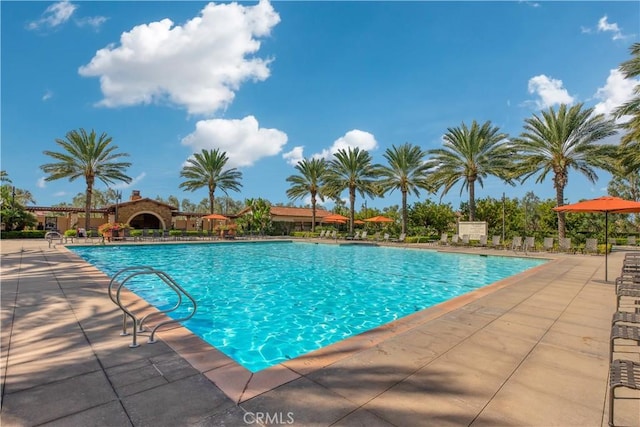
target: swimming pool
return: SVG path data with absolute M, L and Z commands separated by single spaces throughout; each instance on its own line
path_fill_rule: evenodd
M 126 266 L 147 265 L 167 272 L 198 301 L 197 314 L 183 325 L 249 370 L 255 372 L 366 331 L 544 263 L 539 259 L 454 254 L 425 250 L 357 245 L 331 245 L 296 242 L 244 242 L 200 244 L 80 246 L 68 248 L 110 276 Z M 174 295 L 158 282 L 143 276 L 130 282 L 128 288 L 160 309 L 174 305 Z M 185 312 L 175 312 L 174 317 L 182 317 Z

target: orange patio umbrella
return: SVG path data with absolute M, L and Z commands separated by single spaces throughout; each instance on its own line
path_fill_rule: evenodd
M 215 220 L 228 220 L 229 218 L 223 215 L 214 213 L 202 217 L 202 219 Z
M 373 222 L 384 223 L 393 222 L 394 220 L 390 218 L 383 216 L 375 216 L 375 217 L 364 219 L 364 221 L 369 222 Z
M 609 244 L 608 243 L 608 213 L 640 213 L 640 202 L 631 201 L 616 197 L 610 196 L 604 196 L 595 199 L 587 200 L 573 204 L 565 205 L 553 208 L 554 211 L 561 212 L 573 212 L 596 213 L 605 213 L 605 245 Z M 605 246 L 605 281 L 607 281 L 608 251 Z
M 322 223 L 323 222 L 335 222 L 342 223 L 346 222 L 349 218 L 339 214 L 331 214 L 320 219 Z

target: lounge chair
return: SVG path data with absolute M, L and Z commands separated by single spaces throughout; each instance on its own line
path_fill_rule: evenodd
M 516 251 L 521 250 L 523 249 L 522 238 L 521 236 L 514 236 L 512 242 L 511 246 L 511 250 Z
M 357 240 L 367 240 L 367 234 L 368 232 L 366 230 L 362 232 L 359 239 Z
M 319 235 L 318 238 L 320 238 L 320 239 L 325 237 L 326 230 L 321 230 Z
M 391 239 L 391 242 L 400 243 L 404 243 L 406 238 L 406 234 L 405 233 L 401 233 L 397 239 Z
M 442 245 L 447 245 L 449 244 L 448 239 L 448 234 L 446 233 L 442 233 L 441 236 L 440 242 L 438 242 Z
M 524 249 L 525 253 L 535 251 L 535 237 L 529 236 L 530 237 L 525 237 L 524 242 Z
M 640 364 L 634 362 L 629 360 L 613 360 L 610 365 L 609 386 L 609 419 L 608 423 L 610 426 L 614 426 L 614 402 L 616 398 L 615 393 L 615 388 L 623 387 L 635 390 L 640 390 Z
M 467 234 L 463 234 L 461 238 L 461 244 L 467 246 L 471 245 L 470 244 L 470 236 Z
M 589 254 L 589 253 L 598 255 L 598 243 L 597 239 L 593 238 L 589 238 L 587 239 L 586 240 L 585 247 L 583 251 L 584 254 Z
M 481 235 L 479 238 L 479 246 L 482 247 L 486 247 L 487 245 L 487 236 L 485 235 Z
M 636 236 L 628 236 L 627 239 L 627 245 L 631 246 L 635 246 L 637 245 Z
M 567 237 L 563 238 L 559 238 L 559 251 L 569 253 L 575 253 L 575 251 L 572 246 L 572 243 L 571 238 L 565 238 Z
M 545 237 L 543 241 L 543 248 L 545 251 L 550 252 L 554 250 L 554 238 L 552 237 Z
M 381 241 L 388 242 L 390 238 L 390 235 L 388 233 L 384 233 L 383 237 L 382 237 Z
M 459 243 L 459 235 L 455 234 L 452 236 L 451 245 L 457 246 Z
M 491 244 L 490 246 L 496 249 L 500 248 L 501 246 L 501 237 L 498 235 L 493 235 L 492 238 Z

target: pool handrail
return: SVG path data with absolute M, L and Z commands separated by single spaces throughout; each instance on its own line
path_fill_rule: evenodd
M 148 343 L 155 343 L 155 334 L 158 328 L 167 324 L 185 321 L 191 318 L 195 313 L 197 309 L 197 304 L 194 298 L 172 278 L 166 273 L 149 266 L 134 266 L 121 269 L 113 276 L 109 284 L 108 291 L 110 299 L 123 311 L 123 330 L 120 335 L 128 335 L 127 328 L 127 317 L 130 317 L 133 323 L 133 334 L 132 343 L 129 347 L 134 348 L 139 346 L 137 342 L 137 332 L 144 332 L 144 323 L 151 315 L 158 314 L 165 314 L 173 311 L 180 307 L 183 299 L 182 295 L 186 296 L 191 302 L 193 306 L 193 310 L 187 316 L 177 319 L 171 319 L 159 322 L 151 331 Z M 153 274 L 159 278 L 175 292 L 178 298 L 177 302 L 173 307 L 163 310 L 154 311 L 138 319 L 133 312 L 124 306 L 120 298 L 122 289 L 129 280 L 137 276 L 146 275 Z M 116 290 L 115 297 L 113 294 L 113 286 L 116 282 L 116 278 L 126 272 L 132 272 L 120 282 Z

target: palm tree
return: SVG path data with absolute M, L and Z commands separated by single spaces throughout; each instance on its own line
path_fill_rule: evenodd
M 8 175 L 8 173 L 4 170 L 0 170 L 0 182 L 5 182 L 10 183 L 12 182 Z
M 514 140 L 517 155 L 514 159 L 516 163 L 515 177 L 519 177 L 523 182 L 531 176 L 538 174 L 537 183 L 543 182 L 549 173 L 553 172 L 553 184 L 556 191 L 556 202 L 558 207 L 564 205 L 564 190 L 568 182 L 568 174 L 571 168 L 579 171 L 594 184 L 598 178 L 594 168 L 598 167 L 610 170 L 612 151 L 616 147 L 597 144 L 601 139 L 616 134 L 614 121 L 605 119 L 604 115 L 593 115 L 593 108 L 583 109 L 583 103 L 569 107 L 562 103 L 556 112 L 553 107 L 541 112 L 541 116 L 535 115 L 525 120 L 524 132 Z M 558 234 L 560 238 L 565 238 L 565 217 L 563 212 L 558 212 Z
M 379 184 L 383 193 L 392 192 L 397 189 L 401 192 L 402 198 L 402 223 L 401 232 L 406 234 L 408 217 L 407 210 L 407 197 L 408 193 L 412 193 L 419 197 L 419 189 L 431 190 L 427 180 L 427 176 L 428 166 L 425 161 L 426 152 L 419 147 L 408 143 L 406 143 L 398 147 L 394 145 L 385 151 L 384 156 L 389 165 L 379 167 L 376 172 L 381 177 Z
M 628 102 L 619 107 L 615 112 L 616 117 L 631 116 L 630 120 L 620 125 L 620 127 L 628 131 L 621 139 L 622 146 L 625 150 L 625 154 L 623 157 L 623 164 L 627 168 L 629 173 L 640 170 L 640 84 L 636 84 L 634 88 L 635 96 Z M 620 65 L 620 69 L 626 78 L 630 79 L 635 77 L 640 76 L 640 43 L 634 43 L 631 47 L 631 52 L 634 57 Z
M 210 213 L 214 213 L 215 191 L 218 188 L 225 192 L 228 190 L 239 191 L 242 186 L 239 180 L 242 178 L 242 173 L 235 168 L 223 170 L 228 160 L 226 152 L 220 152 L 219 149 L 211 150 L 207 150 L 203 149 L 200 153 L 195 153 L 192 157 L 187 160 L 188 165 L 184 166 L 179 176 L 188 179 L 179 185 L 180 188 L 184 188 L 190 191 L 194 191 L 203 187 L 208 187 L 209 205 Z
M 133 181 L 124 172 L 132 163 L 120 161 L 121 158 L 130 156 L 126 153 L 117 153 L 118 145 L 111 145 L 113 139 L 104 132 L 98 137 L 93 129 L 89 134 L 83 128 L 66 133 L 65 139 L 56 139 L 55 141 L 65 152 L 44 151 L 44 154 L 58 161 L 39 166 L 45 173 L 49 174 L 44 180 L 51 181 L 63 178 L 73 181 L 80 177 L 84 177 L 86 185 L 85 212 L 85 228 L 90 229 L 90 214 L 93 189 L 96 178 L 107 185 L 120 181 L 127 183 Z
M 324 202 L 324 196 L 321 190 L 327 170 L 327 163 L 325 159 L 317 159 L 304 159 L 298 162 L 295 168 L 299 173 L 298 175 L 291 175 L 285 180 L 292 184 L 286 193 L 289 198 L 294 200 L 302 198 L 311 195 L 312 219 L 312 232 L 315 232 L 316 216 L 316 207 L 317 197 Z
M 490 175 L 496 176 L 510 183 L 509 172 L 513 151 L 505 133 L 501 133 L 498 127 L 493 127 L 490 121 L 485 122 L 481 127 L 474 119 L 469 129 L 464 122 L 458 128 L 449 128 L 444 136 L 444 148 L 428 150 L 427 154 L 434 157 L 427 163 L 433 168 L 429 181 L 433 188 L 438 189 L 442 188 L 442 196 L 446 195 L 451 188 L 458 183 L 462 182 L 460 194 L 467 188 L 469 193 L 469 220 L 474 221 L 476 209 L 475 202 L 475 187 L 476 181 L 482 188 L 484 178 Z
M 349 232 L 353 235 L 356 191 L 363 197 L 366 195 L 372 197 L 380 194 L 380 189 L 375 180 L 376 172 L 377 167 L 372 164 L 372 159 L 370 155 L 367 151 L 349 147 L 348 149 L 341 149 L 336 152 L 333 159 L 329 163 L 323 193 L 330 197 L 339 197 L 340 193 L 346 189 L 349 191 L 350 213 L 350 221 Z

